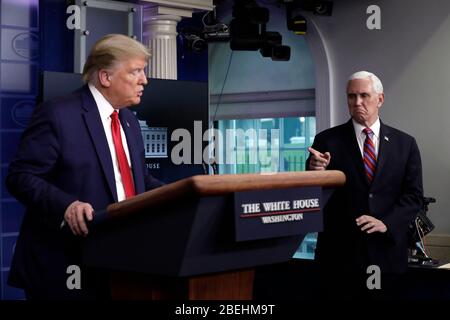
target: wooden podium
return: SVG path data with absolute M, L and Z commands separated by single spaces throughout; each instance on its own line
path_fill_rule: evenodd
M 247 241 L 236 241 L 234 227 L 234 192 L 299 188 L 315 186 L 322 188 L 323 206 L 334 188 L 345 184 L 345 175 L 339 171 L 308 171 L 270 174 L 207 175 L 190 177 L 144 193 L 130 199 L 110 205 L 104 213 L 96 212 L 90 235 L 85 240 L 82 251 L 83 261 L 86 265 L 109 270 L 111 277 L 111 291 L 113 299 L 152 299 L 197 300 L 252 300 L 254 266 L 286 262 L 291 258 L 306 234 L 321 230 L 309 230 L 300 234 Z

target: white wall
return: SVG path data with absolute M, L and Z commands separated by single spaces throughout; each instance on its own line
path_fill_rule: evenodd
M 425 195 L 435 197 L 438 203 L 430 205 L 429 215 L 436 226 L 435 233 L 450 233 L 450 37 L 450 1 L 436 0 L 387 0 L 369 1 L 339 0 L 334 2 L 334 8 L 332 17 L 308 16 L 316 24 L 326 48 L 331 71 L 330 124 L 335 125 L 344 122 L 348 119 L 345 92 L 346 80 L 351 73 L 360 70 L 367 70 L 373 72 L 379 76 L 385 88 L 386 100 L 381 112 L 381 117 L 384 122 L 407 132 L 416 137 L 422 155 Z M 371 3 L 381 7 L 381 30 L 367 30 L 366 25 L 366 9 Z

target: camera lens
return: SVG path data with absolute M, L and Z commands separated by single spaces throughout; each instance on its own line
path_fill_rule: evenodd
M 192 43 L 192 50 L 196 52 L 201 52 L 206 49 L 207 43 L 206 45 L 206 41 L 201 38 L 196 38 Z

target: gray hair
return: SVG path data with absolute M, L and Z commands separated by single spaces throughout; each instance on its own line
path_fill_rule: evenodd
M 147 61 L 151 56 L 150 52 L 144 45 L 128 36 L 120 34 L 109 34 L 97 41 L 94 45 L 88 57 L 84 66 L 82 76 L 85 83 L 91 82 L 96 84 L 98 80 L 96 77 L 97 72 L 102 69 L 111 70 L 119 63 L 128 59 L 128 58 L 141 57 Z
M 349 77 L 348 82 L 352 80 L 359 79 L 368 79 L 372 81 L 372 86 L 375 92 L 379 94 L 383 93 L 383 86 L 379 78 L 374 74 L 370 72 L 366 71 L 359 71 L 354 73 Z

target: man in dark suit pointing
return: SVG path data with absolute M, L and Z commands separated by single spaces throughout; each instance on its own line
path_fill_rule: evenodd
M 383 280 L 407 270 L 407 233 L 409 225 L 421 207 L 423 195 L 421 159 L 418 147 L 414 138 L 381 122 L 379 116 L 379 110 L 384 101 L 383 87 L 380 80 L 372 73 L 361 71 L 350 76 L 347 86 L 347 100 L 351 119 L 346 123 L 319 133 L 315 138 L 306 166 L 310 170 L 342 170 L 346 176 L 346 184 L 335 191 L 324 209 L 324 230 L 319 234 L 316 252 L 316 259 L 322 268 L 328 293 L 336 297 L 361 297 L 360 293 L 366 291 L 367 267 L 373 265 L 378 267 L 382 276 L 381 286 L 390 284 Z
M 84 67 L 83 76 L 86 85 L 69 96 L 43 103 L 36 108 L 28 128 L 24 132 L 16 155 L 10 166 L 6 182 L 9 191 L 26 206 L 26 213 L 21 228 L 10 271 L 9 285 L 24 288 L 28 298 L 49 299 L 95 298 L 108 296 L 107 275 L 82 267 L 80 255 L 80 236 L 88 236 L 87 221 L 92 220 L 96 210 L 103 210 L 111 203 L 120 201 L 161 185 L 159 181 L 153 178 L 146 170 L 143 142 L 138 121 L 127 107 L 139 103 L 147 80 L 144 69 L 150 56 L 149 52 L 142 44 L 124 35 L 113 34 L 105 36 L 94 45 Z M 81 289 L 68 288 L 66 283 L 69 265 L 81 267 Z M 70 228 L 72 235 L 60 231 L 61 224 L 65 224 Z

